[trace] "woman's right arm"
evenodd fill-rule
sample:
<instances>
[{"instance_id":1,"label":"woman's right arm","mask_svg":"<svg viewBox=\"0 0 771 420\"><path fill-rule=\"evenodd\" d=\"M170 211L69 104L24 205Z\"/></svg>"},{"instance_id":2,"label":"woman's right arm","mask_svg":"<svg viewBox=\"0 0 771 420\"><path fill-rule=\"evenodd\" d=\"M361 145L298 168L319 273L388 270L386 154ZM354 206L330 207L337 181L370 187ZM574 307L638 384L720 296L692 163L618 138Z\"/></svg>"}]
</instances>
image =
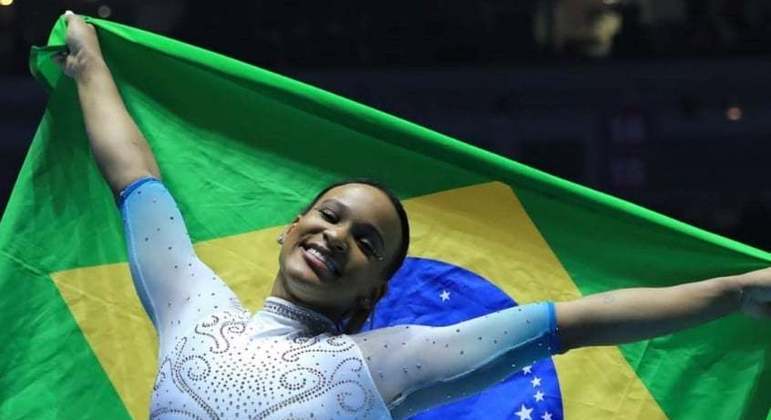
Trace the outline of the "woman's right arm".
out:
<instances>
[{"instance_id":1,"label":"woman's right arm","mask_svg":"<svg viewBox=\"0 0 771 420\"><path fill-rule=\"evenodd\" d=\"M65 73L76 81L90 145L97 163L104 177L117 197L123 220L130 269L138 296L158 332L162 355L171 348L179 336L216 311L232 309L238 314L242 309L237 298L221 278L197 257L181 214L173 197L161 182L158 166L146 140L127 111L101 54L95 28L69 11L66 16L68 26L67 43L70 51L66 57L59 57Z\"/></svg>"},{"instance_id":2,"label":"woman's right arm","mask_svg":"<svg viewBox=\"0 0 771 420\"><path fill-rule=\"evenodd\" d=\"M65 73L76 81L80 101L90 145L99 169L115 195L131 182L141 177L150 176L160 179L160 173L157 163L147 142L126 109L110 72L103 58L95 28L78 16L69 11L64 14L67 22L67 44L70 52L60 60Z\"/></svg>"}]
</instances>

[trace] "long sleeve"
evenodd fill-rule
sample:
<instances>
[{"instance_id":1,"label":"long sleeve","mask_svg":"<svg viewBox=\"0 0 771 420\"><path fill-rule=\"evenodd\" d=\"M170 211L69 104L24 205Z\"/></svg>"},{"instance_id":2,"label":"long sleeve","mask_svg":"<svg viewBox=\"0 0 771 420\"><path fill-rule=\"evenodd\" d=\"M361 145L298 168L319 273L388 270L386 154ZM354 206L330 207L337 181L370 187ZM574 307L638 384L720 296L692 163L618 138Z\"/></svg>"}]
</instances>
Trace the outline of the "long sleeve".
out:
<instances>
[{"instance_id":1,"label":"long sleeve","mask_svg":"<svg viewBox=\"0 0 771 420\"><path fill-rule=\"evenodd\" d=\"M169 344L174 342L176 336L192 328L194 324L216 310L241 306L237 298L224 282L196 256L181 214L174 199L163 184L155 178L141 178L131 183L121 192L118 203L122 214L130 268L136 291L145 310L151 319L158 333L162 355Z\"/></svg>"},{"instance_id":2,"label":"long sleeve","mask_svg":"<svg viewBox=\"0 0 771 420\"><path fill-rule=\"evenodd\" d=\"M476 393L502 380L531 362L559 352L559 345L557 339L554 303L537 303L507 309L452 325L440 327L406 325L374 330L352 336L362 351L373 379L396 419Z\"/></svg>"}]
</instances>

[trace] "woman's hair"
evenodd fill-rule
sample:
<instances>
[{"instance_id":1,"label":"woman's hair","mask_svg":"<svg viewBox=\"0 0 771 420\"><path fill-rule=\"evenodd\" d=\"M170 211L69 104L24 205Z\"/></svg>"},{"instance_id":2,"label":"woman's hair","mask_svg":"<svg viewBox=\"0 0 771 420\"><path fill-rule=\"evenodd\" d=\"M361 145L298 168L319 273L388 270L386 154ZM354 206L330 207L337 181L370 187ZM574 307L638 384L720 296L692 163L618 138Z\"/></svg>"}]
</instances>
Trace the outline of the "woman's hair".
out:
<instances>
[{"instance_id":1,"label":"woman's hair","mask_svg":"<svg viewBox=\"0 0 771 420\"><path fill-rule=\"evenodd\" d=\"M376 188L382 192L387 196L394 207L400 220L401 228L401 242L396 254L393 259L387 267L385 274L386 282L397 272L406 257L409 246L410 238L410 231L408 218L405 210L401 202L389 188L378 182L364 178L357 178L355 179L348 179L329 185L317 194L307 207L302 210L301 214L305 214L309 212L321 197L330 190L336 187L349 184L364 184ZM372 309L360 308L353 308L344 327L344 332L350 334L358 332L361 328L366 320L371 314L377 301L382 298L382 294L372 302ZM386 285L384 285L384 294L386 289Z\"/></svg>"}]
</instances>

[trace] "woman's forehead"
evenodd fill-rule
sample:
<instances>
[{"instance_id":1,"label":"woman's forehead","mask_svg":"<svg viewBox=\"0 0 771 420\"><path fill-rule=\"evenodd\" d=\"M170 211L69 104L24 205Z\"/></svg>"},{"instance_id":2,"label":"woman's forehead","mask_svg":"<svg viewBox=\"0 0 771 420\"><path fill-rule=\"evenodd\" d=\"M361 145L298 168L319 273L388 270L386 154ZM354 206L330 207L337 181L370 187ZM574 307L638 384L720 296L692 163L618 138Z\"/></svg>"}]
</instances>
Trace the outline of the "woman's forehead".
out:
<instances>
[{"instance_id":1,"label":"woman's forehead","mask_svg":"<svg viewBox=\"0 0 771 420\"><path fill-rule=\"evenodd\" d=\"M389 197L381 190L373 186L357 183L352 183L333 187L318 199L319 204L328 203L344 206L346 210L350 212L351 216L373 224L386 235L392 238L399 238L401 229L399 217L396 210Z\"/></svg>"},{"instance_id":2,"label":"woman's forehead","mask_svg":"<svg viewBox=\"0 0 771 420\"><path fill-rule=\"evenodd\" d=\"M373 215L393 217L398 219L395 209L387 195L376 187L365 184L354 183L337 186L332 188L319 198L318 202L322 203L326 201L337 202L345 206L351 211L362 215L366 214Z\"/></svg>"}]
</instances>

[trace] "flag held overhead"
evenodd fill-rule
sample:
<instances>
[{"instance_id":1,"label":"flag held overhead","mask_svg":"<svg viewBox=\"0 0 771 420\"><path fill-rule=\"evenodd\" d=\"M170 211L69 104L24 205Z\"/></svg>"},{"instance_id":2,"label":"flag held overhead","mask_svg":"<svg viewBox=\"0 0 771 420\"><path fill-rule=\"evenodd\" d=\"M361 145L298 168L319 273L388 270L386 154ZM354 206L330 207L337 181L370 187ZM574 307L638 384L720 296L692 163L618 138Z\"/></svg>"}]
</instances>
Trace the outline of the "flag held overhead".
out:
<instances>
[{"instance_id":1,"label":"flag held overhead","mask_svg":"<svg viewBox=\"0 0 771 420\"><path fill-rule=\"evenodd\" d=\"M414 228L411 256L389 299L406 299L432 311L403 310L385 301L374 322L443 322L503 307L545 299L562 300L619 287L657 286L741 272L768 265L771 256L767 253L687 225L623 201L552 176L338 96L212 52L113 22L90 19L99 32L102 50L129 111L149 141L185 217L198 253L253 310L268 292L277 261L274 238L322 186L341 178L366 176L387 182L404 200ZM146 417L155 359L155 337L130 283L118 214L110 193L91 158L73 83L61 75L51 59L65 42L65 26L59 19L45 48L33 50L30 63L33 74L50 90L50 99L0 225L0 280L4 323L0 418ZM770 329L738 315L683 332L635 344L579 350L515 372L511 382L529 391L515 402L495 387L479 398L493 398L502 417L528 418L761 418L771 404ZM462 401L467 418L478 418L488 404ZM449 309L461 299L468 302L461 313ZM719 406L704 395L721 399Z\"/></svg>"}]
</instances>

